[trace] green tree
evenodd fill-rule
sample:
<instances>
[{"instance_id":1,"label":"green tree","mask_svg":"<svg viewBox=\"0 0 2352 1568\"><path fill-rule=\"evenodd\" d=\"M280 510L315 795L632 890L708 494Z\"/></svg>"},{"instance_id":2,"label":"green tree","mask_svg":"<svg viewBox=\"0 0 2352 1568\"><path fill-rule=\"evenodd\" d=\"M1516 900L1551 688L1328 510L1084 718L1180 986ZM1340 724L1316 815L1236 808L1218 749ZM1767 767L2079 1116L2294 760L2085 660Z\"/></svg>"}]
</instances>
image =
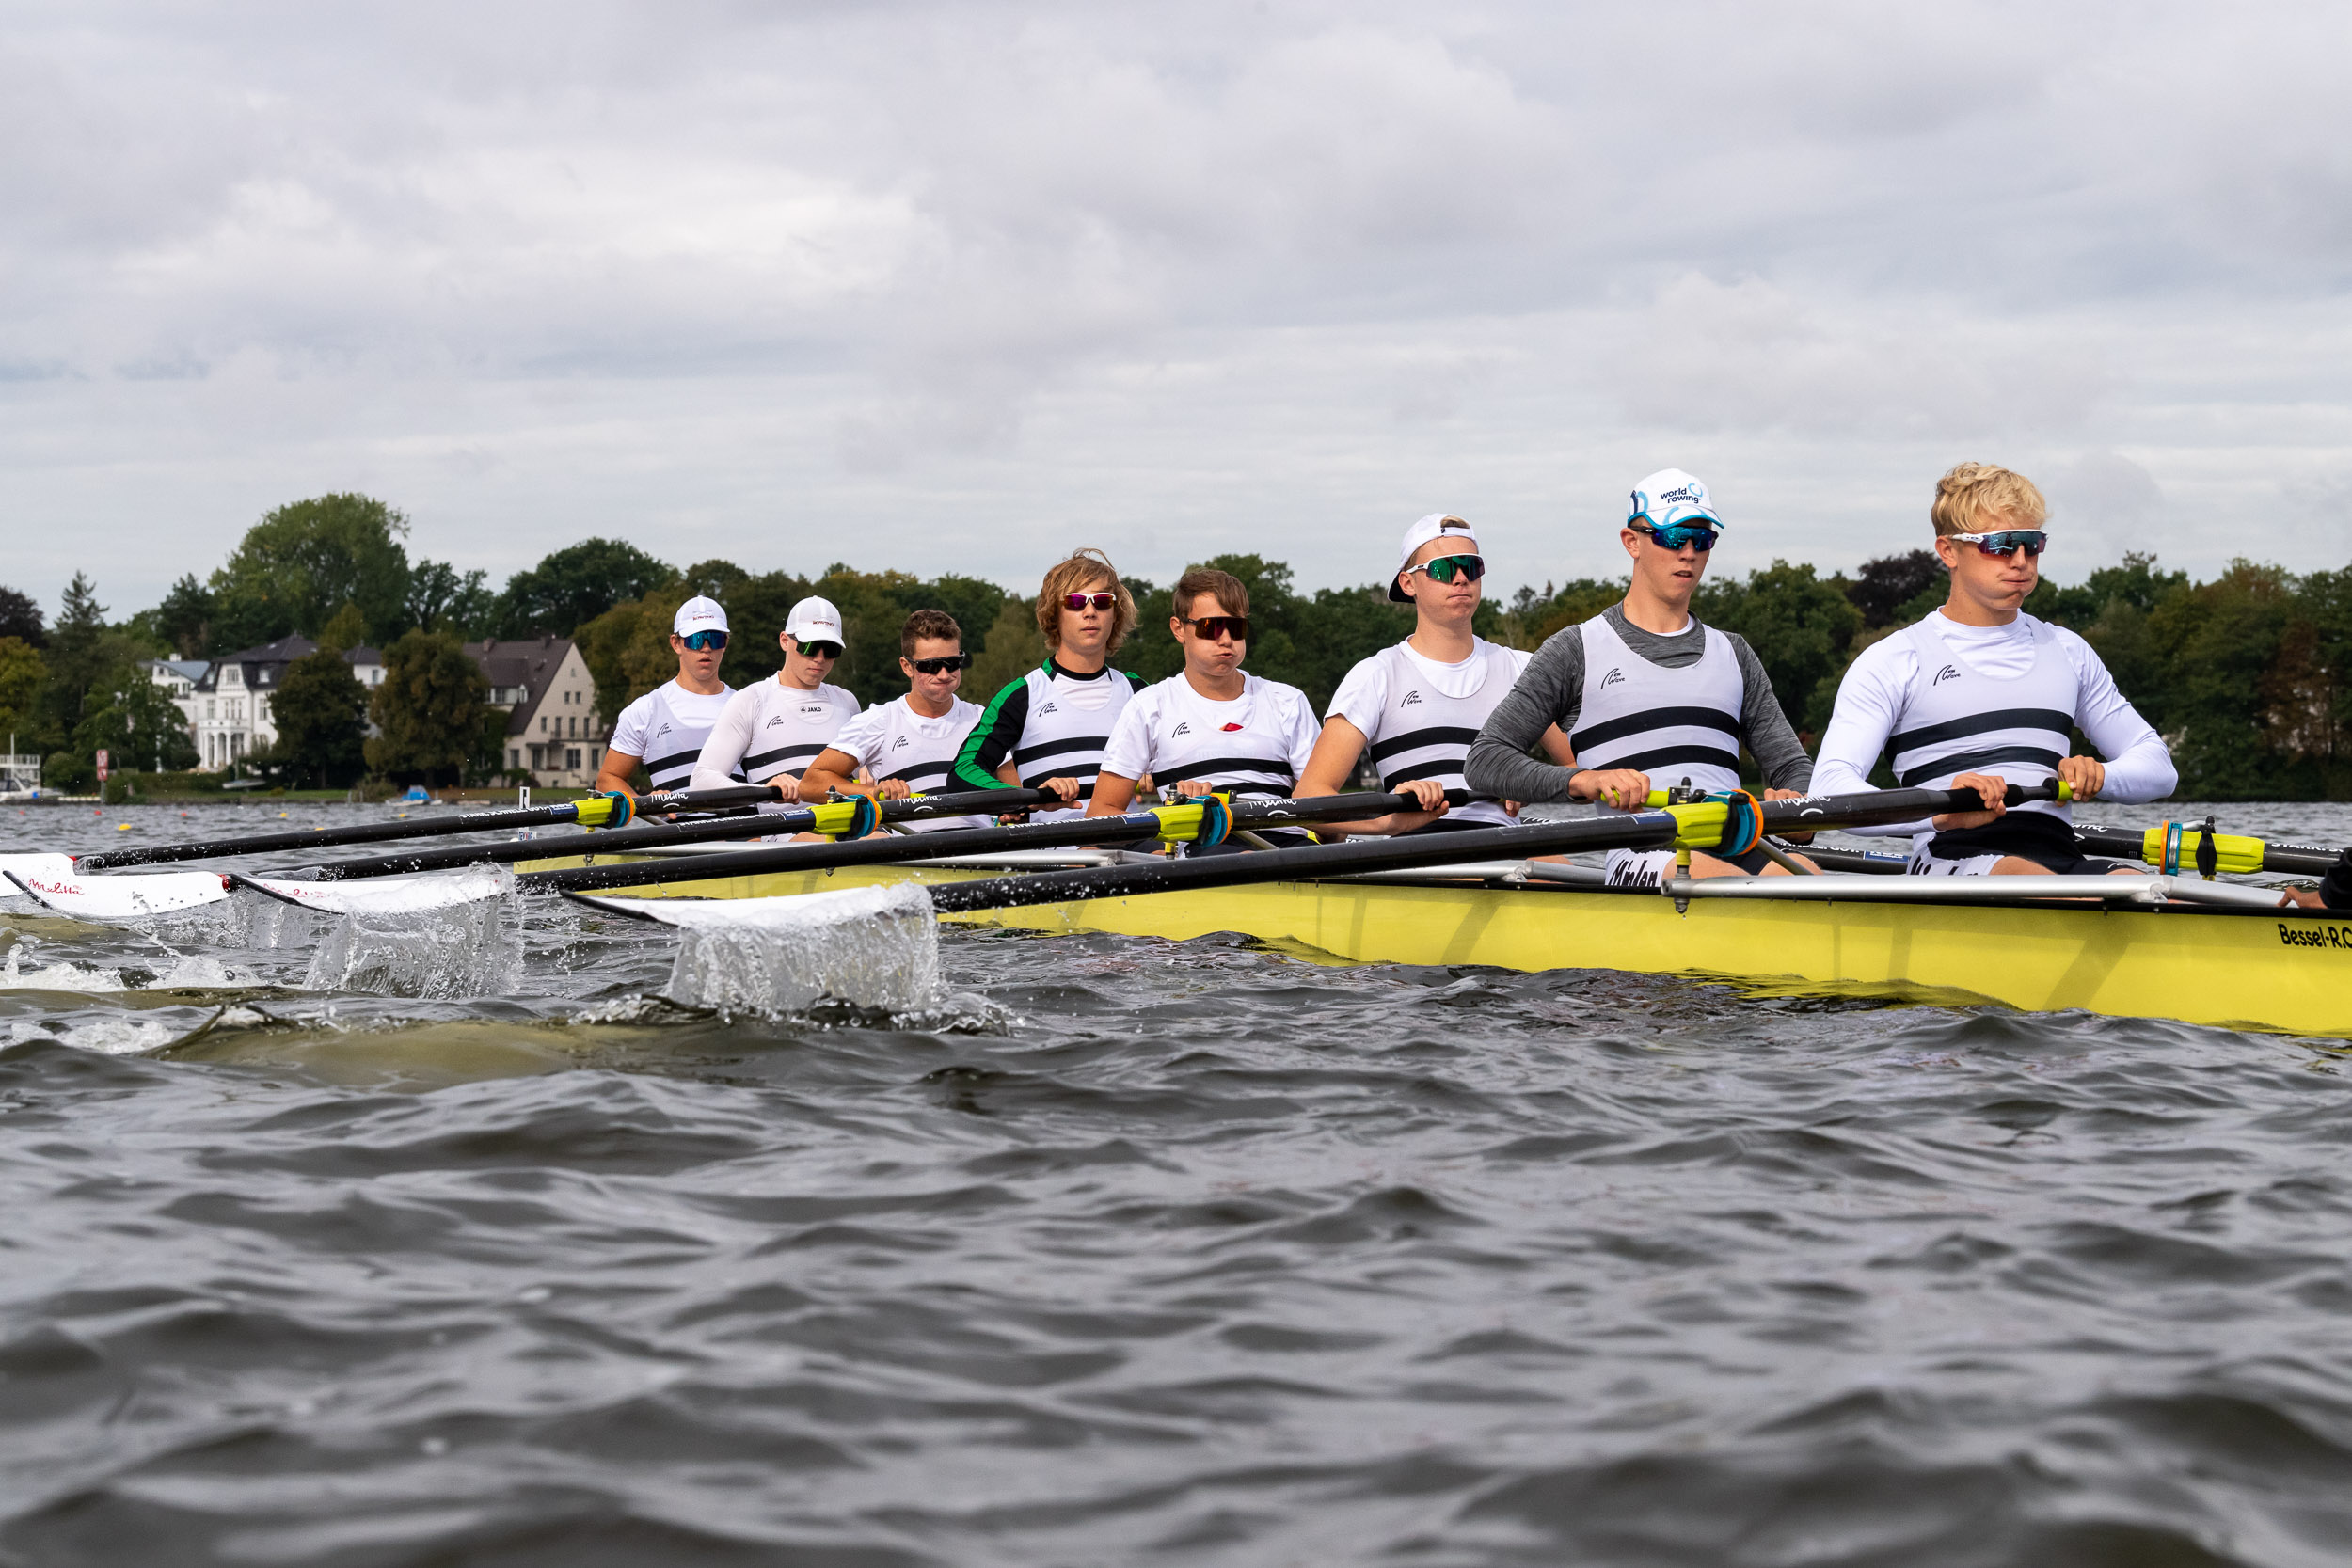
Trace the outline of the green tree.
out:
<instances>
[{"instance_id":1,"label":"green tree","mask_svg":"<svg viewBox=\"0 0 2352 1568\"><path fill-rule=\"evenodd\" d=\"M370 640L380 644L398 635L407 624L410 568L403 540L409 529L407 517L382 501L355 493L339 493L299 501L272 511L247 531L236 551L210 581L216 600L212 641L216 654L268 642L294 631L314 636L341 605L356 602L367 619Z\"/></svg>"},{"instance_id":2,"label":"green tree","mask_svg":"<svg viewBox=\"0 0 2352 1568\"><path fill-rule=\"evenodd\" d=\"M2184 798L2221 800L2268 799L2277 792L2277 758L2269 742L2273 726L2265 687L2286 638L2295 608L2291 581L2283 570L2240 560L2217 579L2167 594L2150 614L2150 636L2164 662L2166 696L2162 704Z\"/></svg>"},{"instance_id":3,"label":"green tree","mask_svg":"<svg viewBox=\"0 0 2352 1568\"><path fill-rule=\"evenodd\" d=\"M183 711L149 674L144 664L125 661L109 670L89 690L87 714L74 730L72 748L76 758L92 758L99 748L109 750L112 769L179 770L196 766L199 757Z\"/></svg>"},{"instance_id":4,"label":"green tree","mask_svg":"<svg viewBox=\"0 0 2352 1568\"><path fill-rule=\"evenodd\" d=\"M0 637L0 745L8 745L8 737L14 736L22 749L37 748L42 740L40 703L49 682L49 671L40 654L18 636Z\"/></svg>"},{"instance_id":5,"label":"green tree","mask_svg":"<svg viewBox=\"0 0 2352 1568\"><path fill-rule=\"evenodd\" d=\"M204 658L213 651L212 626L216 611L216 597L191 574L183 574L149 616L153 632L182 659Z\"/></svg>"},{"instance_id":6,"label":"green tree","mask_svg":"<svg viewBox=\"0 0 2352 1568\"><path fill-rule=\"evenodd\" d=\"M456 780L478 754L488 723L499 716L487 705L488 680L453 634L413 629L400 636L385 652L386 677L373 695L372 716L382 734L365 742L364 754L368 766L376 772L434 783Z\"/></svg>"},{"instance_id":7,"label":"green tree","mask_svg":"<svg viewBox=\"0 0 2352 1568\"><path fill-rule=\"evenodd\" d=\"M313 780L321 786L355 782L364 764L365 720L371 694L354 674L342 649L330 643L290 664L271 703L278 736L271 759L298 777Z\"/></svg>"},{"instance_id":8,"label":"green tree","mask_svg":"<svg viewBox=\"0 0 2352 1568\"><path fill-rule=\"evenodd\" d=\"M1836 584L1820 579L1811 564L1796 565L1776 559L1770 567L1752 572L1743 583L1727 578L1703 583L1692 601L1692 612L1708 625L1741 635L1758 656L1785 713L1798 729L1817 734L1826 723L1850 645L1864 623L1864 612Z\"/></svg>"},{"instance_id":9,"label":"green tree","mask_svg":"<svg viewBox=\"0 0 2352 1568\"><path fill-rule=\"evenodd\" d=\"M1931 550L1915 549L1866 562L1842 591L1863 615L1863 626L1874 629L1903 623L1898 617L1923 594L1933 594L1939 602L1947 590L1947 576L1939 558Z\"/></svg>"},{"instance_id":10,"label":"green tree","mask_svg":"<svg viewBox=\"0 0 2352 1568\"><path fill-rule=\"evenodd\" d=\"M0 587L0 638L14 638L36 649L44 647L47 641L43 614L35 599L13 588Z\"/></svg>"},{"instance_id":11,"label":"green tree","mask_svg":"<svg viewBox=\"0 0 2352 1568\"><path fill-rule=\"evenodd\" d=\"M1021 678L1042 662L1048 651L1043 638L1038 628L1033 599L1006 594L996 615L985 630L983 648L963 680L962 696L983 705L1011 681Z\"/></svg>"},{"instance_id":12,"label":"green tree","mask_svg":"<svg viewBox=\"0 0 2352 1568\"><path fill-rule=\"evenodd\" d=\"M60 738L71 735L87 715L89 689L116 665L126 661L123 650L110 646L105 606L97 601L94 586L85 574L77 571L62 595L60 613L52 635L46 659L51 677L43 704L50 730Z\"/></svg>"},{"instance_id":13,"label":"green tree","mask_svg":"<svg viewBox=\"0 0 2352 1568\"><path fill-rule=\"evenodd\" d=\"M492 626L497 598L486 587L486 574L479 569L461 574L450 563L426 560L418 562L411 571L405 609L406 624L431 630L451 630L466 640L481 637Z\"/></svg>"},{"instance_id":14,"label":"green tree","mask_svg":"<svg viewBox=\"0 0 2352 1568\"><path fill-rule=\"evenodd\" d=\"M569 638L575 629L623 601L636 599L676 578L675 570L625 542L595 537L549 554L532 568L512 577L489 616L498 638L519 638L546 634Z\"/></svg>"}]
</instances>

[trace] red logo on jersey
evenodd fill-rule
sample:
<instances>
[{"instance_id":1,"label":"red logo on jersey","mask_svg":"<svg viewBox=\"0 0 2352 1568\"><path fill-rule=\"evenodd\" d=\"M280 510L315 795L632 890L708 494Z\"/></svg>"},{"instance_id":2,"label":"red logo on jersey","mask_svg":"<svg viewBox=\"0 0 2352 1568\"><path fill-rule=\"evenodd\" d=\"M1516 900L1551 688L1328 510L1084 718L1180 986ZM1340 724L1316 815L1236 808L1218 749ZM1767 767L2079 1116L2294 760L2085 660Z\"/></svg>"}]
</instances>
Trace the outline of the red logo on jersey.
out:
<instances>
[{"instance_id":1,"label":"red logo on jersey","mask_svg":"<svg viewBox=\"0 0 2352 1568\"><path fill-rule=\"evenodd\" d=\"M1228 722L1221 727L1224 732L1239 732L1245 727L1239 723Z\"/></svg>"}]
</instances>

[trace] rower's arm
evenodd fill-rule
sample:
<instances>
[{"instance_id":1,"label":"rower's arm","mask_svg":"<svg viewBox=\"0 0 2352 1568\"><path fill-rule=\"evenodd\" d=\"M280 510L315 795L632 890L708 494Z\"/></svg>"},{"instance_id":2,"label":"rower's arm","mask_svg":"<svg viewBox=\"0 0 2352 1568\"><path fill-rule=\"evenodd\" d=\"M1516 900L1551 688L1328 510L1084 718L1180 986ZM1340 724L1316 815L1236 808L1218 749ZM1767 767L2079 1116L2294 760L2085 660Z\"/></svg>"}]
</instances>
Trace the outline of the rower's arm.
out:
<instances>
[{"instance_id":1,"label":"rower's arm","mask_svg":"<svg viewBox=\"0 0 2352 1568\"><path fill-rule=\"evenodd\" d=\"M1096 774L1093 792L1088 803L1086 815L1090 816L1121 815L1133 804L1136 789L1136 780L1104 771Z\"/></svg>"},{"instance_id":2,"label":"rower's arm","mask_svg":"<svg viewBox=\"0 0 2352 1568\"><path fill-rule=\"evenodd\" d=\"M1335 716L1327 719L1293 792L1295 799L1339 795L1347 783L1366 745L1366 736L1348 720ZM1419 812L1400 812L1357 821L1315 823L1316 835L1387 835L1410 832L1437 818L1443 811L1442 794L1432 781L1419 781L1421 793L1436 793L1438 809Z\"/></svg>"},{"instance_id":3,"label":"rower's arm","mask_svg":"<svg viewBox=\"0 0 2352 1568\"><path fill-rule=\"evenodd\" d=\"M1582 639L1573 626L1548 639L1511 689L1490 714L1465 758L1465 782L1471 790L1520 801L1564 801L1573 799L1569 788L1574 769L1556 762L1538 762L1528 754L1551 731L1567 732L1581 709L1584 673ZM1567 749L1564 732L1559 751ZM1560 754L1546 745L1547 755Z\"/></svg>"},{"instance_id":4,"label":"rower's arm","mask_svg":"<svg viewBox=\"0 0 2352 1568\"><path fill-rule=\"evenodd\" d=\"M635 798L631 783L642 758L623 752L614 747L606 750L594 788L600 792L621 792Z\"/></svg>"},{"instance_id":5,"label":"rower's arm","mask_svg":"<svg viewBox=\"0 0 2352 1568\"><path fill-rule=\"evenodd\" d=\"M2105 778L2097 798L2117 803L2143 803L2168 797L2178 784L2177 769L2161 736L2121 692L2101 658L2080 638L2061 630L2060 641L2079 673L2076 723L2106 762Z\"/></svg>"},{"instance_id":6,"label":"rower's arm","mask_svg":"<svg viewBox=\"0 0 2352 1568\"><path fill-rule=\"evenodd\" d=\"M1811 786L1815 771L1814 760L1807 756L1777 698L1760 660L1745 639L1734 634L1730 638L1743 681L1740 739L1755 759L1768 788L1804 791Z\"/></svg>"},{"instance_id":7,"label":"rower's arm","mask_svg":"<svg viewBox=\"0 0 2352 1568\"><path fill-rule=\"evenodd\" d=\"M838 748L829 747L815 759L802 775L800 788L803 800L822 800L828 792L837 795L858 794L882 798L884 792L881 786L857 783L858 759Z\"/></svg>"},{"instance_id":8,"label":"rower's arm","mask_svg":"<svg viewBox=\"0 0 2352 1568\"><path fill-rule=\"evenodd\" d=\"M726 787L736 783L741 771L741 760L749 749L751 729L756 711L756 702L750 699L748 688L723 707L700 752L688 785L693 789Z\"/></svg>"},{"instance_id":9,"label":"rower's arm","mask_svg":"<svg viewBox=\"0 0 2352 1568\"><path fill-rule=\"evenodd\" d=\"M1011 770L1011 755L1025 726L1028 705L1028 687L1025 675L1008 684L994 696L967 734L949 772L953 787L967 790L986 790L1019 784L1017 772Z\"/></svg>"},{"instance_id":10,"label":"rower's arm","mask_svg":"<svg viewBox=\"0 0 2352 1568\"><path fill-rule=\"evenodd\" d=\"M1858 794L1875 788L1867 780L1902 712L1917 663L1906 637L1891 637L1863 651L1841 679L1832 716L1820 742L1810 783L1815 792L1826 795ZM1921 821L1867 830L1888 836L1908 836L1926 830L1929 824Z\"/></svg>"}]
</instances>

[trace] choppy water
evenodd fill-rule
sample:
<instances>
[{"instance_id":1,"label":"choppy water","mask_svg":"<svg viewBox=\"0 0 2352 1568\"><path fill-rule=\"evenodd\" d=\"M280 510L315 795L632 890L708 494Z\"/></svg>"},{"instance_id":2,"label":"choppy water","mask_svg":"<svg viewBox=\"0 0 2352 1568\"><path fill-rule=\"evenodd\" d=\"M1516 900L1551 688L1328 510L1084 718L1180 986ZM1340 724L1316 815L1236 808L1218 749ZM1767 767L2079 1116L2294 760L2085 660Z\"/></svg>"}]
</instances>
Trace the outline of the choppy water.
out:
<instances>
[{"instance_id":1,"label":"choppy water","mask_svg":"<svg viewBox=\"0 0 2352 1568\"><path fill-rule=\"evenodd\" d=\"M675 936L531 902L477 934L475 998L424 948L319 960L302 911L150 937L9 915L0 994L0 1563L450 1564L2070 1564L2340 1563L2352 1550L2352 1102L2341 1044L2068 1015L1745 999L1724 988L1596 973L1326 967L1248 944L947 932L939 998L913 1014L725 1015L665 1003ZM264 822L246 812L6 815L0 847L63 847ZM2234 809L2224 823L2312 840L2352 840L2344 808Z\"/></svg>"}]
</instances>

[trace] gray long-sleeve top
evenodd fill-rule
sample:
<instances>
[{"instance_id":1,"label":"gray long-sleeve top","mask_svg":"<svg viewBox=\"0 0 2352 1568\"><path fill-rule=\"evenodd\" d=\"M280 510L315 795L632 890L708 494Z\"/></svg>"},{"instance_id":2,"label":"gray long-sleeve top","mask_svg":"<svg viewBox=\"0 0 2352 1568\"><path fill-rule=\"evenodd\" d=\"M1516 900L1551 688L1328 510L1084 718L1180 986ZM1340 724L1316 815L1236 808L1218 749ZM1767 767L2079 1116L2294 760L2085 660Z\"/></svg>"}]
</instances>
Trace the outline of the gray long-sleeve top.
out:
<instances>
[{"instance_id":1,"label":"gray long-sleeve top","mask_svg":"<svg viewBox=\"0 0 2352 1568\"><path fill-rule=\"evenodd\" d=\"M1528 755L1547 727L1554 723L1572 736L1581 710L1585 667L1583 641L1577 627L1566 627L1545 641L1512 689L1492 711L1468 752L1464 772L1469 788L1521 802L1569 800L1568 784L1575 771ZM1757 656L1738 633L1726 633L1744 680L1740 738L1760 768L1768 787L1804 790L1810 786L1813 767L1782 710ZM1660 635L1633 626L1617 605L1602 612L1634 654L1666 669L1682 668L1697 662L1705 652L1705 629L1694 616L1681 633Z\"/></svg>"}]
</instances>

